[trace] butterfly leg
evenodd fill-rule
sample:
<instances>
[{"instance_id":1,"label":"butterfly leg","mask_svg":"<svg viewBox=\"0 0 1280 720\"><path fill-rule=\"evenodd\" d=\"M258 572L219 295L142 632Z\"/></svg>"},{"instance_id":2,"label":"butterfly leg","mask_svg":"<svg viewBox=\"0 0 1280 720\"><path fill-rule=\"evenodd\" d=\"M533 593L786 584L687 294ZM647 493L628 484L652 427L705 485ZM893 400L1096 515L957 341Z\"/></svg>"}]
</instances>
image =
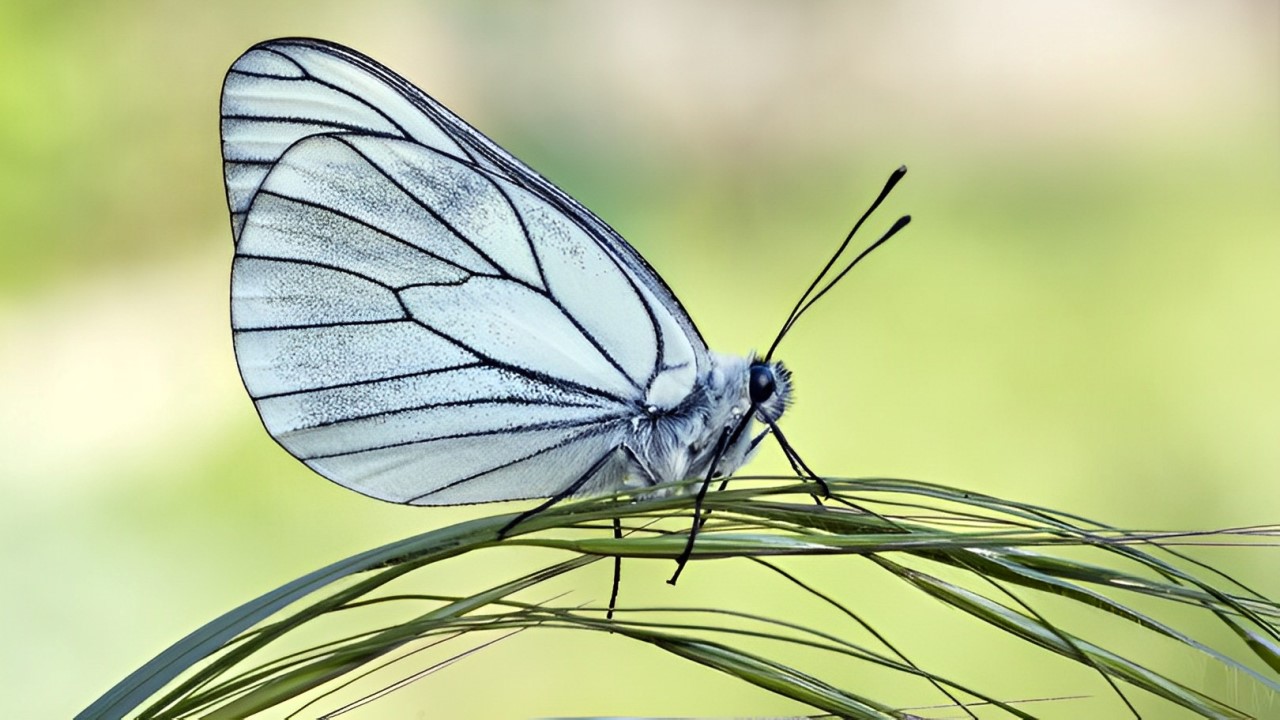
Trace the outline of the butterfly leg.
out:
<instances>
[{"instance_id":1,"label":"butterfly leg","mask_svg":"<svg viewBox=\"0 0 1280 720\"><path fill-rule=\"evenodd\" d=\"M630 460L627 469L646 483L650 487L658 485L661 482L647 464L644 462L630 445L625 444L620 447Z\"/></svg>"},{"instance_id":2,"label":"butterfly leg","mask_svg":"<svg viewBox=\"0 0 1280 720\"><path fill-rule=\"evenodd\" d=\"M613 582L606 615L606 619L611 620L614 614L620 587L620 581L622 562L621 554L614 557ZM614 539L621 539L623 536L621 523L620 519L615 517L612 521L613 535Z\"/></svg>"},{"instance_id":3,"label":"butterfly leg","mask_svg":"<svg viewBox=\"0 0 1280 720\"><path fill-rule=\"evenodd\" d=\"M750 422L752 414L747 412L736 425L723 431L718 441L706 474L695 500L693 520L685 546L677 560L677 569L667 583L675 585L691 555L698 532L704 521L702 508L709 487L715 476L716 469L728 448L732 446Z\"/></svg>"},{"instance_id":4,"label":"butterfly leg","mask_svg":"<svg viewBox=\"0 0 1280 720\"><path fill-rule=\"evenodd\" d=\"M497 534L498 539L503 539L515 527L524 521L542 512L552 506L572 496L586 484L616 454L617 448L612 448L595 461L581 476L559 492L534 508L518 515L499 530Z\"/></svg>"},{"instance_id":5,"label":"butterfly leg","mask_svg":"<svg viewBox=\"0 0 1280 720\"><path fill-rule=\"evenodd\" d=\"M821 496L812 496L818 505L823 505L823 500L832 498L826 482L809 468L800 457L798 453L781 432L775 424L770 423L770 427L778 438L779 444L795 472L803 478L814 481L820 486ZM882 519L896 527L898 525L880 514L841 498L835 500L851 508L874 516Z\"/></svg>"},{"instance_id":6,"label":"butterfly leg","mask_svg":"<svg viewBox=\"0 0 1280 720\"><path fill-rule=\"evenodd\" d=\"M831 494L828 486L824 479L815 473L803 460L775 423L769 422L770 429L777 439L780 446L793 470L800 477L817 483L821 494L813 496L818 505L822 505L821 499L831 498Z\"/></svg>"}]
</instances>

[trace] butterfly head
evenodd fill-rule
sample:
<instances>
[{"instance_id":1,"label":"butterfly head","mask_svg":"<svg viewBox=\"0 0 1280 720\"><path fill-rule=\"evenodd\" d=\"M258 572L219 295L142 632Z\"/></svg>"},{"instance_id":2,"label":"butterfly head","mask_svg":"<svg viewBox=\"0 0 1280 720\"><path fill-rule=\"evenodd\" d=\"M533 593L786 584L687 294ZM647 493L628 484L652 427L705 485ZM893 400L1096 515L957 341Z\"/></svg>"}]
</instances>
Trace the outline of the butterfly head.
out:
<instances>
[{"instance_id":1,"label":"butterfly head","mask_svg":"<svg viewBox=\"0 0 1280 720\"><path fill-rule=\"evenodd\" d=\"M748 391L750 400L758 419L766 424L773 424L780 418L792 401L792 391L791 372L780 362L755 359L749 367Z\"/></svg>"}]
</instances>

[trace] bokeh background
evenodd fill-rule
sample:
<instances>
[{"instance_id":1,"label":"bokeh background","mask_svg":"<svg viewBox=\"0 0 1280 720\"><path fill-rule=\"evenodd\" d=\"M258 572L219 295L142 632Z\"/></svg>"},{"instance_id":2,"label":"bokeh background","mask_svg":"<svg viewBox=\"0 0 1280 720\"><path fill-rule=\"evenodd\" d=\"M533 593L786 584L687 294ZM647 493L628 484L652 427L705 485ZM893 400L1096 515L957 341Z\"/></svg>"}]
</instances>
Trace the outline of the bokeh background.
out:
<instances>
[{"instance_id":1,"label":"bokeh background","mask_svg":"<svg viewBox=\"0 0 1280 720\"><path fill-rule=\"evenodd\" d=\"M779 354L795 369L799 397L785 428L813 467L830 474L901 476L963 486L1140 528L1211 528L1280 521L1280 5L1274 2L835 2L261 3L4 3L0 8L0 570L6 589L0 596L0 717L67 717L186 632L239 603L312 569L360 550L479 513L516 508L408 509L367 500L317 478L269 441L238 381L227 328L227 274L232 250L220 174L217 104L224 69L252 42L305 34L346 43L397 69L585 203L629 238L677 291L713 348L741 352L767 345L796 295L896 165L912 169L871 230L908 211L917 220L801 322ZM699 668L617 639L522 635L479 654L356 717L785 713L801 710ZM1030 654L970 622L851 579L835 568L826 580L924 661L962 669L1006 698L1087 695L1033 707L1049 717L1122 716L1097 677ZM667 566L633 570L623 603L708 603L745 589L734 568L700 564L673 590L661 582ZM1277 551L1217 549L1206 558L1277 596ZM1194 684L1228 698L1251 692L1241 680L1192 659L1177 669ZM452 570L475 587L519 570L478 565ZM607 572L579 575L575 600L601 601ZM1277 698L1235 697L1261 716L1280 717ZM884 685L905 707L942 701ZM776 452L765 451L753 470L785 470Z\"/></svg>"}]
</instances>

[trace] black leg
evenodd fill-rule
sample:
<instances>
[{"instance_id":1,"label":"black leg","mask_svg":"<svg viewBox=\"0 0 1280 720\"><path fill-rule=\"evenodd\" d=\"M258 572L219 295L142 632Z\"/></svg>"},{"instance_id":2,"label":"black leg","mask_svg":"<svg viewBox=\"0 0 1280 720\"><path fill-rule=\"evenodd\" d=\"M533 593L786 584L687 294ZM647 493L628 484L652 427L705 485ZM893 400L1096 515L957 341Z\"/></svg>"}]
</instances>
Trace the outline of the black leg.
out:
<instances>
[{"instance_id":1,"label":"black leg","mask_svg":"<svg viewBox=\"0 0 1280 720\"><path fill-rule=\"evenodd\" d=\"M622 557L618 554L614 559L613 583L606 616L606 619L612 620L620 586L620 580L622 561ZM620 519L615 517L612 522L613 526L613 538L620 539L623 537Z\"/></svg>"},{"instance_id":2,"label":"black leg","mask_svg":"<svg viewBox=\"0 0 1280 720\"><path fill-rule=\"evenodd\" d=\"M778 441L794 471L800 476L816 482L820 486L822 498L830 498L829 488L824 480L809 468L800 457L798 453L775 423L770 423L770 427Z\"/></svg>"},{"instance_id":3,"label":"black leg","mask_svg":"<svg viewBox=\"0 0 1280 720\"><path fill-rule=\"evenodd\" d=\"M748 425L754 411L754 406L731 431L728 427L721 435L705 478L701 484L695 500L693 520L685 546L677 560L677 569L667 583L675 585L691 555L698 532L703 522L702 506L709 487L715 475L716 468L723 456L738 438Z\"/></svg>"},{"instance_id":4,"label":"black leg","mask_svg":"<svg viewBox=\"0 0 1280 720\"><path fill-rule=\"evenodd\" d=\"M504 539L512 528L552 506L574 495L611 457L617 448L612 448L600 458L581 476L563 490L531 510L522 513L502 527L497 534L498 539Z\"/></svg>"},{"instance_id":5,"label":"black leg","mask_svg":"<svg viewBox=\"0 0 1280 720\"><path fill-rule=\"evenodd\" d=\"M695 500L692 522L686 544L677 560L677 567L672 577L668 580L669 584L675 585L686 564L690 558L697 535L703 521L702 516L702 508L704 500L712 479L711 475L714 469L714 464L712 470L708 470L708 475L701 484Z\"/></svg>"}]
</instances>

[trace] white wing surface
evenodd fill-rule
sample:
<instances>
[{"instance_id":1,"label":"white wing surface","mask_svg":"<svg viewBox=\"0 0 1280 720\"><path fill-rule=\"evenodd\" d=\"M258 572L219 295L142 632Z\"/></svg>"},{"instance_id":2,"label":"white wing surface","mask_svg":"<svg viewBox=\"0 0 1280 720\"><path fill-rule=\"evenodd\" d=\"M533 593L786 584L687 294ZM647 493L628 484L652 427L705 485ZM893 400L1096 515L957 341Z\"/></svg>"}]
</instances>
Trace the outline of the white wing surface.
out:
<instances>
[{"instance_id":1,"label":"white wing surface","mask_svg":"<svg viewBox=\"0 0 1280 720\"><path fill-rule=\"evenodd\" d=\"M347 487L388 501L419 504L454 504L557 495L598 466L581 490L606 489L620 480L621 448L644 407L674 408L688 397L709 361L705 344L669 289L636 252L594 215L403 79L352 50L314 40L277 40L254 47L234 64L224 84L222 111L224 166L236 248L232 279L232 327L241 375L268 431L284 448L323 475Z\"/></svg>"}]
</instances>

